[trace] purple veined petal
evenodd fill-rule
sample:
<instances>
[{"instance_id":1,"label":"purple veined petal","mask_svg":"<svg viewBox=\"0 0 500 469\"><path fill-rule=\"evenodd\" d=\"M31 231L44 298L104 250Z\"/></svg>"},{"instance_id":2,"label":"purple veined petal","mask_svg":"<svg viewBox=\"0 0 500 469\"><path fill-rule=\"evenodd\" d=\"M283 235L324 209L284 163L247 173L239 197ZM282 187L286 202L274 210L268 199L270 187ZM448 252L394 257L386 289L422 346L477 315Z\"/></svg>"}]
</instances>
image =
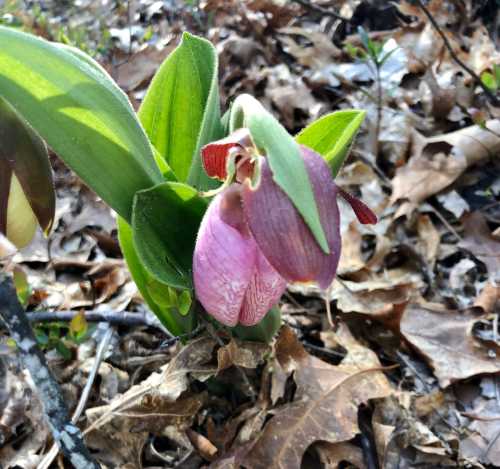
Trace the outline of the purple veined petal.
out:
<instances>
[{"instance_id":1,"label":"purple veined petal","mask_svg":"<svg viewBox=\"0 0 500 469\"><path fill-rule=\"evenodd\" d=\"M241 310L247 288L254 274L257 248L255 241L249 234L243 234L236 228L227 223L221 217L222 207L225 212L239 209L231 205L224 207L227 190L214 198L203 218L198 235L193 258L193 276L196 295L207 312L224 325L234 326L238 323ZM234 220L239 219L238 213L234 213ZM226 213L224 218L228 220L230 214Z\"/></svg>"},{"instance_id":2,"label":"purple veined petal","mask_svg":"<svg viewBox=\"0 0 500 469\"><path fill-rule=\"evenodd\" d=\"M244 184L243 197L243 207L251 232L263 254L280 275L290 282L317 282L321 288L326 289L331 283L335 275L340 255L341 242L339 216L337 201L338 189L331 177L330 169L321 156L304 146L300 146L301 153L311 181L321 220L331 253L326 255L318 245L310 230L288 197L273 180L272 173L266 160L262 160L260 180L256 188L252 188L248 181Z\"/></svg>"},{"instance_id":3,"label":"purple veined petal","mask_svg":"<svg viewBox=\"0 0 500 469\"><path fill-rule=\"evenodd\" d=\"M255 270L246 292L240 315L240 323L245 326L251 326L256 324L261 321L266 314L279 300L286 288L286 282L271 265L257 247Z\"/></svg>"}]
</instances>

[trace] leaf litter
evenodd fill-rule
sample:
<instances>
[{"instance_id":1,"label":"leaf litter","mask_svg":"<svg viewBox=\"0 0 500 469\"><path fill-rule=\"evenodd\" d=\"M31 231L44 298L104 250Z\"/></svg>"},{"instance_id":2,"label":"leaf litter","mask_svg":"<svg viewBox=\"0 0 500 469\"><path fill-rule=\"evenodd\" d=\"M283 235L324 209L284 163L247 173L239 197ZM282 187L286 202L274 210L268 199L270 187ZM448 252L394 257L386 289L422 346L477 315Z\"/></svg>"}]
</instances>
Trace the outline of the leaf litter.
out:
<instances>
[{"instance_id":1,"label":"leaf litter","mask_svg":"<svg viewBox=\"0 0 500 469\"><path fill-rule=\"evenodd\" d=\"M166 337L158 327L118 325L79 424L102 467L238 467L477 468L500 467L500 332L499 325L500 187L498 155L500 148L500 109L492 105L450 53L417 2L321 1L283 2L276 0L181 2L114 2L86 0L64 8L57 2L44 2L35 14L13 0L0 4L2 22L15 22L52 40L62 38L94 55L119 83L137 108L155 69L174 47L184 29L205 36L217 46L220 63L221 100L225 106L243 91L254 94L293 133L316 118L333 110L357 107L367 111L367 117L337 182L345 189L364 198L380 218L377 226L358 225L349 210L342 210L343 251L337 278L328 293L338 330L329 328L322 294L311 285L292 285L280 304L285 324L270 347L202 332L184 345L162 345ZM31 311L91 310L144 311L143 302L125 267L117 243L114 215L52 154L57 194L56 229L48 242L40 234L31 245L18 253L0 237L0 256L5 267L23 270L27 283L27 308ZM51 442L39 404L5 334L0 335L0 460L4 468L31 468L40 463ZM480 76L500 63L493 2L431 1L425 3L458 57ZM95 324L79 324L77 333L86 330L81 342L70 338L69 324L57 322L35 326L48 360L73 411L87 380L102 332ZM381 71L383 93L377 99L377 80L366 60L353 57L348 48L362 46L357 26L363 26L371 38L393 52ZM60 456L52 467L68 467ZM333 11L351 20L338 20Z\"/></svg>"}]
</instances>

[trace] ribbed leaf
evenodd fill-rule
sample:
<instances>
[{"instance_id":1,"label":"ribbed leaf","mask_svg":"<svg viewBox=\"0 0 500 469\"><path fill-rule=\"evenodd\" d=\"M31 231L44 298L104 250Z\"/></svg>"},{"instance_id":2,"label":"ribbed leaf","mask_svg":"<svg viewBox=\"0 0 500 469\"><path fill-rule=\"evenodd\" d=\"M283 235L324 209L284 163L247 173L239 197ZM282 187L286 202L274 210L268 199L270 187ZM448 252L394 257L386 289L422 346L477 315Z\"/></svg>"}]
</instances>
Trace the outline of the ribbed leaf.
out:
<instances>
[{"instance_id":1,"label":"ribbed leaf","mask_svg":"<svg viewBox=\"0 0 500 469\"><path fill-rule=\"evenodd\" d=\"M195 189L182 183L166 182L152 188L138 192L134 200L132 223L134 245L141 262L149 273L157 280L170 286L183 289L192 289L191 273L193 254L196 237L200 223L207 206L206 200L199 197Z\"/></svg>"},{"instance_id":2,"label":"ribbed leaf","mask_svg":"<svg viewBox=\"0 0 500 469\"><path fill-rule=\"evenodd\" d=\"M306 127L296 135L295 139L299 143L307 146L323 156L331 168L334 178L342 166L349 152L350 147L357 132L364 119L366 112L359 110L340 110L324 116L320 118Z\"/></svg>"},{"instance_id":3,"label":"ribbed leaf","mask_svg":"<svg viewBox=\"0 0 500 469\"><path fill-rule=\"evenodd\" d=\"M162 176L155 163L151 146L126 97L101 67L88 58L84 60L82 54L21 32L0 27L0 94L7 99L59 156L99 195L124 218L130 220L134 194L139 190L147 188L162 181Z\"/></svg>"},{"instance_id":4,"label":"ribbed leaf","mask_svg":"<svg viewBox=\"0 0 500 469\"><path fill-rule=\"evenodd\" d=\"M199 188L206 188L216 184L205 175L199 161L199 151L202 145L221 136L219 100L217 84L217 57L215 49L211 43L203 39L184 33L181 43L166 59L154 77L139 111L139 117L152 143L171 168L180 182L184 182L189 179L189 183Z\"/></svg>"}]
</instances>

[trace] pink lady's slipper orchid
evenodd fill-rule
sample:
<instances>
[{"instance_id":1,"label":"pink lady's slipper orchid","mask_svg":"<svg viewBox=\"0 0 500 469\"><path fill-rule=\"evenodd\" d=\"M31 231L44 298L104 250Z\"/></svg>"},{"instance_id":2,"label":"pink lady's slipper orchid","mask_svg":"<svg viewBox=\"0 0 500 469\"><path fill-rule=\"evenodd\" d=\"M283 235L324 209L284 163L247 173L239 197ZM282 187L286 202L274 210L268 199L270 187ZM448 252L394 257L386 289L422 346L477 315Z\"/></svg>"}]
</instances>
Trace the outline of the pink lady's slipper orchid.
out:
<instances>
[{"instance_id":1,"label":"pink lady's slipper orchid","mask_svg":"<svg viewBox=\"0 0 500 469\"><path fill-rule=\"evenodd\" d=\"M340 255L341 242L339 212L336 196L340 195L349 203L362 223L376 223L376 217L366 205L338 187L332 180L330 169L322 156L304 146L300 146L300 152L311 182L322 225L331 253L325 254L318 244L309 228L285 192L274 182L271 170L265 157L253 155L248 130L246 136L241 128L238 133L203 147L202 158L208 175L224 180L227 176L227 158L233 158L235 182L215 197L205 215L200 228L194 254L193 271L196 295L208 313L225 325L234 326L239 322L245 326L256 324L279 299L288 282L317 282L322 289L328 288L335 275Z\"/></svg>"},{"instance_id":2,"label":"pink lady's slipper orchid","mask_svg":"<svg viewBox=\"0 0 500 469\"><path fill-rule=\"evenodd\" d=\"M271 266L257 245L249 230L242 211L240 190L241 186L235 184L214 198L207 211L201 224L195 249L193 264L194 283L196 295L206 310L220 322L228 326L235 326L238 322L247 326L257 324L282 295L286 287L286 282Z\"/></svg>"}]
</instances>

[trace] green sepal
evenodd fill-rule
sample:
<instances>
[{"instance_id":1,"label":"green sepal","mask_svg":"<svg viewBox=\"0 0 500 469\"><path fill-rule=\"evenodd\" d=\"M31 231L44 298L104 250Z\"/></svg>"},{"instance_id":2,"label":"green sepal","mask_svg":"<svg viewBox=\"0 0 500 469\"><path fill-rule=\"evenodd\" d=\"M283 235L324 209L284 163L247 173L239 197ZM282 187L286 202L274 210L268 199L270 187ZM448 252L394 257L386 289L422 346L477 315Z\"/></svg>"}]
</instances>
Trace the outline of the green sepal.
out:
<instances>
[{"instance_id":1,"label":"green sepal","mask_svg":"<svg viewBox=\"0 0 500 469\"><path fill-rule=\"evenodd\" d=\"M279 308L273 307L259 323L250 327L239 325L231 329L235 336L243 340L268 343L272 340L282 325L281 314Z\"/></svg>"},{"instance_id":2,"label":"green sepal","mask_svg":"<svg viewBox=\"0 0 500 469\"><path fill-rule=\"evenodd\" d=\"M313 188L300 153L299 146L281 124L252 96L243 94L239 96L235 101L231 109L230 126L232 132L238 128L245 127L249 129L253 140L257 147L265 153L272 172L274 181L285 192L304 219L322 250L327 254L330 252L325 233L322 226L317 205L314 196Z\"/></svg>"}]
</instances>

